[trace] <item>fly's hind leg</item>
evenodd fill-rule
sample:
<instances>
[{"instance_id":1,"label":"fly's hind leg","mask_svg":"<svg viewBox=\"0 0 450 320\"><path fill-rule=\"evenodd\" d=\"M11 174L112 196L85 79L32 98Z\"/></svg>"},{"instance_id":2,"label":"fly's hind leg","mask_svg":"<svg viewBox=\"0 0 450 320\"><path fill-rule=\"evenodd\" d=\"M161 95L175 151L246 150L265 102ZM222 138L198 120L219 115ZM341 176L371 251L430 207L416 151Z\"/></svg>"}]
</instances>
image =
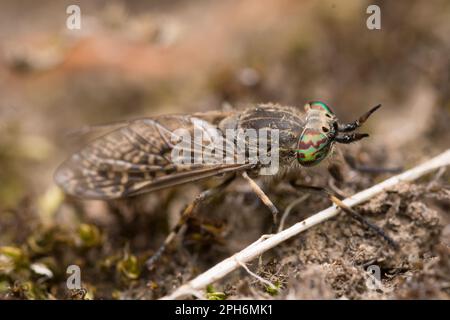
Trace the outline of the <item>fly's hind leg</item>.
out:
<instances>
[{"instance_id":1,"label":"fly's hind leg","mask_svg":"<svg viewBox=\"0 0 450 320\"><path fill-rule=\"evenodd\" d=\"M310 192L315 192L326 195L335 205L348 214L353 218L373 231L380 236L391 246L395 249L399 248L398 244L390 237L385 233L383 229L372 223L355 211L346 205L338 198L331 192L325 188L321 187L314 186L310 186L298 184L291 182L292 185L297 188L303 189Z\"/></svg>"},{"instance_id":2,"label":"fly's hind leg","mask_svg":"<svg viewBox=\"0 0 450 320\"><path fill-rule=\"evenodd\" d=\"M234 179L236 175L232 175L218 185L210 189L204 191L197 195L195 199L188 205L184 209L179 220L170 233L166 238L164 242L155 253L155 254L146 261L146 265L149 270L152 270L155 264L163 254L167 247L175 238L187 221L192 217L195 212L196 207L202 202L207 199L217 194L229 185Z\"/></svg>"}]
</instances>

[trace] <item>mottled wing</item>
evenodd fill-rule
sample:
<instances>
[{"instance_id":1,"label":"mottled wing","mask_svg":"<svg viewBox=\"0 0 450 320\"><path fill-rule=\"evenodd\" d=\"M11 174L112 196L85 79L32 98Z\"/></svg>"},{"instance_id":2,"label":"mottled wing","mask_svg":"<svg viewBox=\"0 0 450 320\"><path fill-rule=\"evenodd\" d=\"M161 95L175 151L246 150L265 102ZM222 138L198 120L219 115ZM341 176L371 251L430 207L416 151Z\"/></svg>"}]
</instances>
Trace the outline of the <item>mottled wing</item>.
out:
<instances>
[{"instance_id":1,"label":"mottled wing","mask_svg":"<svg viewBox=\"0 0 450 320\"><path fill-rule=\"evenodd\" d=\"M155 118L142 119L129 122L126 126L111 132L95 140L73 155L58 168L55 175L55 182L67 193L81 198L100 199L111 199L132 196L206 178L228 172L248 168L249 164L176 164L171 161L171 152L177 137L174 131L181 128L186 129L190 132L199 127L198 118L185 115L172 115ZM206 125L215 128L217 125L206 122ZM201 124L199 130L204 130Z\"/></svg>"}]
</instances>

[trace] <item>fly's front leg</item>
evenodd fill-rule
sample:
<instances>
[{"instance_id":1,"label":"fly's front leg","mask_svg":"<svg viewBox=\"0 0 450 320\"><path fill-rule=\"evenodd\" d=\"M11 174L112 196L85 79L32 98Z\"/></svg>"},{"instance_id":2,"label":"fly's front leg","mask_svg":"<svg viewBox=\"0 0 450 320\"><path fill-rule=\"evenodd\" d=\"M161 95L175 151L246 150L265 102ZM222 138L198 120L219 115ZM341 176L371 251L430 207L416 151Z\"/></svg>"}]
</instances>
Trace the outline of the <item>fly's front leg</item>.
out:
<instances>
[{"instance_id":1,"label":"fly's front leg","mask_svg":"<svg viewBox=\"0 0 450 320\"><path fill-rule=\"evenodd\" d=\"M278 210L276 207L269 198L254 180L248 176L247 172L243 171L242 176L249 184L253 191L267 207L268 207L272 214L273 218L273 222L274 226L276 226L278 222Z\"/></svg>"},{"instance_id":2,"label":"fly's front leg","mask_svg":"<svg viewBox=\"0 0 450 320\"><path fill-rule=\"evenodd\" d=\"M355 211L346 205L338 198L331 192L325 188L321 187L296 184L293 182L290 183L295 187L300 188L310 192L316 192L327 196L335 205L348 214L353 218L363 224L370 229L387 241L389 245L390 245L395 249L399 248L398 244L390 237L385 233L383 229L372 223Z\"/></svg>"},{"instance_id":3,"label":"fly's front leg","mask_svg":"<svg viewBox=\"0 0 450 320\"><path fill-rule=\"evenodd\" d=\"M163 254L167 247L175 238L187 221L192 217L195 212L196 207L203 201L217 194L229 185L234 179L236 175L232 175L225 180L219 185L207 190L200 193L183 211L179 220L158 250L146 261L146 265L149 270L152 270L155 264Z\"/></svg>"},{"instance_id":4,"label":"fly's front leg","mask_svg":"<svg viewBox=\"0 0 450 320\"><path fill-rule=\"evenodd\" d=\"M401 167L394 167L390 168L382 167L375 167L360 165L358 164L353 156L346 154L343 157L345 161L349 166L353 170L365 173L372 173L376 174L387 173L399 173L404 169Z\"/></svg>"}]
</instances>

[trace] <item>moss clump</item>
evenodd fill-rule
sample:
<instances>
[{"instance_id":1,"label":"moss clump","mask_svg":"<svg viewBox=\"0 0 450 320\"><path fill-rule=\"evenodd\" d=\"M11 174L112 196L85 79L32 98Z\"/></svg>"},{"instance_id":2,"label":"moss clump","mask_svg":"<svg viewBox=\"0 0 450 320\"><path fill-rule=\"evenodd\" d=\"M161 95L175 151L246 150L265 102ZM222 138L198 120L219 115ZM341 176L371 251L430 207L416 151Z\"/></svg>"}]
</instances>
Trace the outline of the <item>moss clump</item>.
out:
<instances>
[{"instance_id":1,"label":"moss clump","mask_svg":"<svg viewBox=\"0 0 450 320\"><path fill-rule=\"evenodd\" d=\"M228 297L227 296L224 292L216 291L212 285L208 285L206 289L206 298L209 300L224 300Z\"/></svg>"}]
</instances>

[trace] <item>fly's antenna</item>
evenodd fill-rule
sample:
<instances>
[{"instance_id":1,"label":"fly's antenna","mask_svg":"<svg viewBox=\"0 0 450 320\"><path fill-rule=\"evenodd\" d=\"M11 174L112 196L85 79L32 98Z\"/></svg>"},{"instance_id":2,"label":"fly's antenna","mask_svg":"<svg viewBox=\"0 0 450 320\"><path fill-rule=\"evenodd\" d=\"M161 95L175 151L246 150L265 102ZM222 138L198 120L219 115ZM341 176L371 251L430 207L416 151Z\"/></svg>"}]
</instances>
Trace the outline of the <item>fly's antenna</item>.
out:
<instances>
[{"instance_id":1,"label":"fly's antenna","mask_svg":"<svg viewBox=\"0 0 450 320\"><path fill-rule=\"evenodd\" d=\"M338 124L338 131L341 132L350 132L355 130L363 124L373 113L381 107L381 104L378 104L360 117L359 118L359 119L347 124Z\"/></svg>"},{"instance_id":2,"label":"fly's antenna","mask_svg":"<svg viewBox=\"0 0 450 320\"><path fill-rule=\"evenodd\" d=\"M364 138L369 137L369 134L365 133L350 133L340 136L336 136L334 140L336 142L344 144L348 144L353 142L358 141Z\"/></svg>"}]
</instances>

